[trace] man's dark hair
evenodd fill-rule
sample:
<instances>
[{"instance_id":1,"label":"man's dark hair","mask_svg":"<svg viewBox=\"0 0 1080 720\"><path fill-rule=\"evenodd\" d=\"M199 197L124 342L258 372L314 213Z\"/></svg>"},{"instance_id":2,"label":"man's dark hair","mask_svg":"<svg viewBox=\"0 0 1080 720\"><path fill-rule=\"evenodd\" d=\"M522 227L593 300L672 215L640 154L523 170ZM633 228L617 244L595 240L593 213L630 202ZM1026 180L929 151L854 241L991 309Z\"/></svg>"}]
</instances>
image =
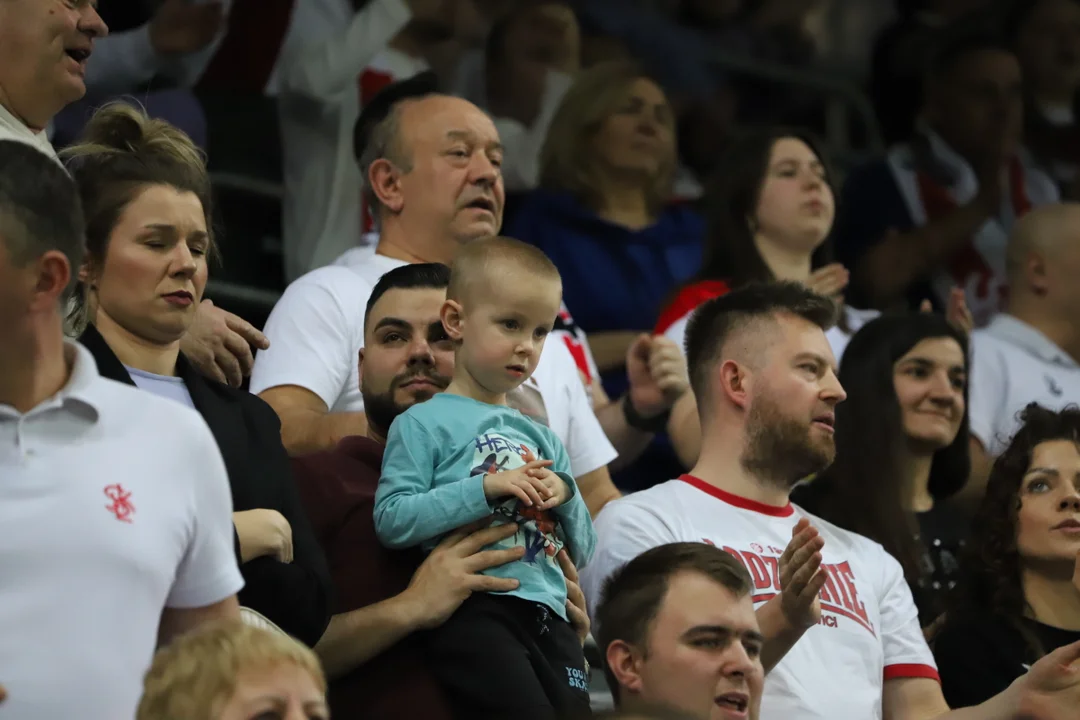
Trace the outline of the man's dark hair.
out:
<instances>
[{"instance_id":1,"label":"man's dark hair","mask_svg":"<svg viewBox=\"0 0 1080 720\"><path fill-rule=\"evenodd\" d=\"M389 84L381 90L363 107L357 120L354 125L353 140L354 157L360 163L377 126L389 117L394 106L407 99L416 99L438 92L438 81L434 71L424 71L403 80Z\"/></svg>"},{"instance_id":2,"label":"man's dark hair","mask_svg":"<svg viewBox=\"0 0 1080 720\"><path fill-rule=\"evenodd\" d=\"M0 239L15 266L25 266L50 251L60 251L65 255L71 267L71 278L69 289L74 286L85 255L85 222L75 183L60 165L39 150L24 143L4 140L0 142Z\"/></svg>"},{"instance_id":3,"label":"man's dark hair","mask_svg":"<svg viewBox=\"0 0 1080 720\"><path fill-rule=\"evenodd\" d=\"M446 289L450 279L450 267L437 263L414 263L396 268L384 274L376 283L368 300L365 311L364 322L366 327L372 309L379 299L388 291L394 289Z\"/></svg>"},{"instance_id":4,"label":"man's dark hair","mask_svg":"<svg viewBox=\"0 0 1080 720\"><path fill-rule=\"evenodd\" d=\"M954 29L945 32L934 48L925 69L928 81L940 81L946 77L968 56L982 52L996 52L1012 55L1016 53L1002 34L988 30L980 25L970 25L961 23Z\"/></svg>"},{"instance_id":5,"label":"man's dark hair","mask_svg":"<svg viewBox=\"0 0 1080 720\"><path fill-rule=\"evenodd\" d=\"M685 340L685 348L691 385L700 405L706 402L710 371L725 344L732 334L752 324L770 321L781 315L790 315L802 318L826 330L834 324L837 310L834 302L828 298L817 294L797 282L777 282L773 283L752 283L701 305L693 313L687 325Z\"/></svg>"},{"instance_id":6,"label":"man's dark hair","mask_svg":"<svg viewBox=\"0 0 1080 720\"><path fill-rule=\"evenodd\" d=\"M740 598L750 593L753 587L749 573L740 561L726 551L704 543L680 542L660 546L642 553L613 574L604 584L596 614L598 646L603 657L612 642L619 640L646 650L649 629L656 617L667 593L671 578L680 573L697 573L705 576L724 587ZM618 703L618 684L610 670L606 669L609 686Z\"/></svg>"}]
</instances>

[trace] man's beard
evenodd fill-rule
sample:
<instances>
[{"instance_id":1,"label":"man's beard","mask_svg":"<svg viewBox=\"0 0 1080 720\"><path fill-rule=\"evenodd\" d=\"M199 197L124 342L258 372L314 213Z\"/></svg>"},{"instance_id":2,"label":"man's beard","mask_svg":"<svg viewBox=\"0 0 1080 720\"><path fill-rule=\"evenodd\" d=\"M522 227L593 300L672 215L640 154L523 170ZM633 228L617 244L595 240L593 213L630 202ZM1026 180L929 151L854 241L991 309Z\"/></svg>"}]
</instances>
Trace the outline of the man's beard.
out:
<instances>
[{"instance_id":1,"label":"man's beard","mask_svg":"<svg viewBox=\"0 0 1080 720\"><path fill-rule=\"evenodd\" d=\"M825 435L819 440L813 439L811 423L803 424L783 414L778 403L768 396L758 398L751 406L747 420L747 445L741 459L742 466L756 478L775 487L790 490L801 481L827 468L835 458L835 444L831 435Z\"/></svg>"},{"instance_id":2,"label":"man's beard","mask_svg":"<svg viewBox=\"0 0 1080 720\"><path fill-rule=\"evenodd\" d=\"M378 435L385 438L394 419L409 409L412 405L426 401L446 388L450 379L434 372L412 372L395 377L387 391L380 393L374 393L361 382L361 391L364 401L364 411L370 428ZM425 377L437 386L439 390L428 390L414 393L410 402L400 403L395 400L396 393L401 386L419 377Z\"/></svg>"}]
</instances>

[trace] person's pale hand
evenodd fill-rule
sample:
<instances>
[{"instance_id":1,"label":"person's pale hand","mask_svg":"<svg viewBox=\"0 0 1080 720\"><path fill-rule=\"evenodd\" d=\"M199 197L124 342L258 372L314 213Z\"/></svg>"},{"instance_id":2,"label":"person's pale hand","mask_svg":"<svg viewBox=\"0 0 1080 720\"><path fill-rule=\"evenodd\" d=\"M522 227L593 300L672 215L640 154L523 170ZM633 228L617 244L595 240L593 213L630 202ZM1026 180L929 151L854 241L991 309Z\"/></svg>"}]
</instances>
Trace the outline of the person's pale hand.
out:
<instances>
[{"instance_id":1,"label":"person's pale hand","mask_svg":"<svg viewBox=\"0 0 1080 720\"><path fill-rule=\"evenodd\" d=\"M166 56L187 54L199 51L210 45L225 23L225 14L223 4L219 1L198 3L187 0L165 0L158 9L150 23L149 34L151 45L157 54Z\"/></svg>"},{"instance_id":2,"label":"person's pale hand","mask_svg":"<svg viewBox=\"0 0 1080 720\"><path fill-rule=\"evenodd\" d=\"M688 385L685 360L675 343L664 337L641 334L633 342L627 352L626 361L629 399L637 413L645 418L651 418L668 411L685 391Z\"/></svg>"},{"instance_id":3,"label":"person's pale hand","mask_svg":"<svg viewBox=\"0 0 1080 720\"><path fill-rule=\"evenodd\" d=\"M580 585L580 581L576 567L570 558L565 547L555 556L566 579L567 593L566 607L568 619L583 645L590 631L591 625L587 610L585 597Z\"/></svg>"},{"instance_id":4,"label":"person's pale hand","mask_svg":"<svg viewBox=\"0 0 1080 720\"><path fill-rule=\"evenodd\" d=\"M520 467L510 470L484 475L483 486L485 497L489 500L512 496L518 498L527 506L542 506L545 501L551 498L553 492L539 479L531 476L530 471L536 469L550 467L552 460L541 459L531 461Z\"/></svg>"},{"instance_id":5,"label":"person's pale hand","mask_svg":"<svg viewBox=\"0 0 1080 720\"><path fill-rule=\"evenodd\" d=\"M201 374L237 388L242 384L244 377L250 374L254 361L252 345L259 349L269 348L269 340L252 325L235 315L215 306L208 298L199 304L194 320L186 333L181 339L181 350L187 359Z\"/></svg>"},{"instance_id":6,"label":"person's pale hand","mask_svg":"<svg viewBox=\"0 0 1080 720\"><path fill-rule=\"evenodd\" d=\"M840 294L847 286L850 280L850 273L841 263L833 263L813 271L807 281L806 286L812 291L820 295L831 298Z\"/></svg>"},{"instance_id":7,"label":"person's pale hand","mask_svg":"<svg viewBox=\"0 0 1080 720\"><path fill-rule=\"evenodd\" d=\"M969 335L974 327L974 319L966 303L966 295L963 289L955 287L951 288L945 315L947 321L958 331L965 335Z\"/></svg>"},{"instance_id":8,"label":"person's pale hand","mask_svg":"<svg viewBox=\"0 0 1080 720\"><path fill-rule=\"evenodd\" d=\"M571 498L571 494L568 485L562 478L548 468L538 468L529 471L530 477L539 481L548 491L549 495L539 506L540 510L545 510L560 506Z\"/></svg>"},{"instance_id":9,"label":"person's pale hand","mask_svg":"<svg viewBox=\"0 0 1080 720\"><path fill-rule=\"evenodd\" d=\"M826 572L821 568L824 540L806 518L801 518L792 531L792 538L779 559L779 572L781 587L781 609L787 622L794 628L805 629L817 624L821 617L820 592L827 578Z\"/></svg>"},{"instance_id":10,"label":"person's pale hand","mask_svg":"<svg viewBox=\"0 0 1080 720\"><path fill-rule=\"evenodd\" d=\"M233 512L233 523L240 541L242 561L246 562L261 556L271 556L284 563L291 563L293 559L293 540L291 526L288 521L280 512L270 509L253 509L253 510Z\"/></svg>"},{"instance_id":11,"label":"person's pale hand","mask_svg":"<svg viewBox=\"0 0 1080 720\"><path fill-rule=\"evenodd\" d=\"M494 577L481 574L485 570L519 560L524 556L525 548L521 546L504 549L482 549L487 546L513 536L519 527L513 524L477 529L478 523L451 533L444 538L427 557L414 574L407 589L399 597L417 628L428 629L441 625L474 592L507 592L516 589L520 583L516 579Z\"/></svg>"},{"instance_id":12,"label":"person's pale hand","mask_svg":"<svg viewBox=\"0 0 1080 720\"><path fill-rule=\"evenodd\" d=\"M666 406L664 410L669 410L689 387L689 380L687 363L681 348L672 340L659 334L653 338L649 360L649 368L652 379L663 394Z\"/></svg>"},{"instance_id":13,"label":"person's pale hand","mask_svg":"<svg viewBox=\"0 0 1080 720\"><path fill-rule=\"evenodd\" d=\"M1047 654L1034 663L1026 674L1017 679L1007 692L1019 692L1018 710L1014 717L1025 720L1075 720L1080 702L1080 642L1074 642Z\"/></svg>"}]
</instances>

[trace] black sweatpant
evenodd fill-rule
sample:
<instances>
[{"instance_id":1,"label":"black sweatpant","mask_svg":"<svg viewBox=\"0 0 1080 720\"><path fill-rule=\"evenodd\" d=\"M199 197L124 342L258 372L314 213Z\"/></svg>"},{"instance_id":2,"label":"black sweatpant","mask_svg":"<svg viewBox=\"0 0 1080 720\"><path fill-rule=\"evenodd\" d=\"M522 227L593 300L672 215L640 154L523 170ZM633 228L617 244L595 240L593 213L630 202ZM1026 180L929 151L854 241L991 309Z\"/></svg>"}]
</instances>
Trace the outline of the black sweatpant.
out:
<instances>
[{"instance_id":1,"label":"black sweatpant","mask_svg":"<svg viewBox=\"0 0 1080 720\"><path fill-rule=\"evenodd\" d=\"M590 716L588 687L583 650L573 627L543 605L511 596L476 593L468 598L449 620L430 634L428 666L438 679L453 705L455 716L461 720L573 720Z\"/></svg>"}]
</instances>

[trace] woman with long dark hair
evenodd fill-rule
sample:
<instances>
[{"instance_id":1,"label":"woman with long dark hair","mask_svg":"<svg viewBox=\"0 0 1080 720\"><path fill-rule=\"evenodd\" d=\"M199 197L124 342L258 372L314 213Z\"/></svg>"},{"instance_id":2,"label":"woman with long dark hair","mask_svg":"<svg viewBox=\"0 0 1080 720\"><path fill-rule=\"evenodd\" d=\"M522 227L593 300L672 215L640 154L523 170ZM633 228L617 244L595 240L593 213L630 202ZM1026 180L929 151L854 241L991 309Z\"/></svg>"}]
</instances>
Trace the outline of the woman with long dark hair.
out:
<instances>
[{"instance_id":1,"label":"woman with long dark hair","mask_svg":"<svg viewBox=\"0 0 1080 720\"><path fill-rule=\"evenodd\" d=\"M829 469L796 493L795 501L826 520L877 541L901 563L919 609L921 623L927 627L941 614L945 594L954 580L965 519L944 502L961 489L969 474L967 399L967 340L964 334L939 315L931 313L884 315L866 324L852 337L842 359L839 377L848 398L837 406L835 427L836 459Z\"/></svg>"},{"instance_id":2,"label":"woman with long dark hair","mask_svg":"<svg viewBox=\"0 0 1080 720\"><path fill-rule=\"evenodd\" d=\"M978 704L1007 687L1042 656L1080 639L1080 409L1073 405L1057 413L1032 403L1021 414L1022 425L994 464L985 494L973 522L973 532L962 557L958 582L949 602L944 625L935 641L935 653L946 699L951 707Z\"/></svg>"},{"instance_id":3,"label":"woman with long dark hair","mask_svg":"<svg viewBox=\"0 0 1080 720\"><path fill-rule=\"evenodd\" d=\"M877 315L876 311L857 311L844 307L842 292L848 281L848 270L831 261L831 246L828 240L835 213L833 178L819 142L809 133L798 129L772 128L753 131L735 141L721 164L722 170L706 193L707 230L701 268L671 300L661 314L655 330L683 346L686 321L693 310L703 302L751 282L789 280L803 283L818 292L837 299L841 311L839 325L828 334L835 353L839 357L851 333L868 319Z\"/></svg>"}]
</instances>

